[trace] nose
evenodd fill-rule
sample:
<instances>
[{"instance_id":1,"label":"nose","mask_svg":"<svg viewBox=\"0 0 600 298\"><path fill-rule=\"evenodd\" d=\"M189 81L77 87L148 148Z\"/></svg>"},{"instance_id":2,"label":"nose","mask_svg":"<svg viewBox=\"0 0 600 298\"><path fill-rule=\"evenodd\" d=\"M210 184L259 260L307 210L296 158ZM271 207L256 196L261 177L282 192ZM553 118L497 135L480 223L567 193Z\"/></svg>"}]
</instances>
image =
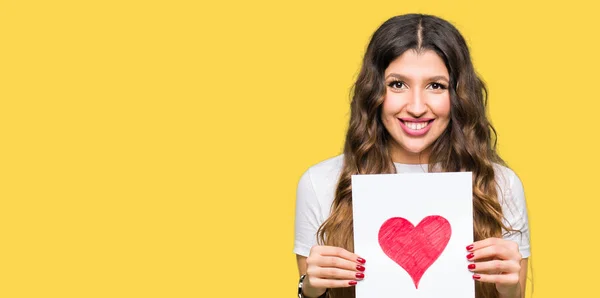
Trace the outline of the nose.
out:
<instances>
[{"instance_id":1,"label":"nose","mask_svg":"<svg viewBox=\"0 0 600 298\"><path fill-rule=\"evenodd\" d=\"M418 118L422 116L426 113L428 108L425 102L425 97L422 93L421 91L417 90L412 92L409 96L409 101L406 108L407 112L412 116L416 118Z\"/></svg>"}]
</instances>

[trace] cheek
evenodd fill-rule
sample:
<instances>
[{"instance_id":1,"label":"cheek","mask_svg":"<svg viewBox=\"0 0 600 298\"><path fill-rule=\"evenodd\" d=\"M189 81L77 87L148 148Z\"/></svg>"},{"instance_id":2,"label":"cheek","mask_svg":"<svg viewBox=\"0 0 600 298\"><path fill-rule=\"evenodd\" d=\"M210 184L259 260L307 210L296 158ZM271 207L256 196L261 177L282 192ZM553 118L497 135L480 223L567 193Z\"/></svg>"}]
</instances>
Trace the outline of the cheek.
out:
<instances>
[{"instance_id":1,"label":"cheek","mask_svg":"<svg viewBox=\"0 0 600 298\"><path fill-rule=\"evenodd\" d=\"M383 114L387 116L391 116L395 115L399 113L402 107L401 98L400 99L398 95L392 95L388 92L384 98L383 105Z\"/></svg>"},{"instance_id":2,"label":"cheek","mask_svg":"<svg viewBox=\"0 0 600 298\"><path fill-rule=\"evenodd\" d=\"M449 119L450 113L450 100L449 95L439 98L439 100L436 100L434 104L431 107L433 112L439 117L448 117Z\"/></svg>"}]
</instances>

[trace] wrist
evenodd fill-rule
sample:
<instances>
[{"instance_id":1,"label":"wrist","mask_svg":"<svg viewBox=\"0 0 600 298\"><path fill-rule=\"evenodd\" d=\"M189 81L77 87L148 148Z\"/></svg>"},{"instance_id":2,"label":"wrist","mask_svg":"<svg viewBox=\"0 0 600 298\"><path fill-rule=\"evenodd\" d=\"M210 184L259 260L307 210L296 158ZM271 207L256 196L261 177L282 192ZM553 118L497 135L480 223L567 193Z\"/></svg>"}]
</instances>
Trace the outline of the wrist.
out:
<instances>
[{"instance_id":1,"label":"wrist","mask_svg":"<svg viewBox=\"0 0 600 298\"><path fill-rule=\"evenodd\" d=\"M326 288L316 288L314 287L310 284L308 276L306 276L302 279L301 283L301 287L302 297L307 298L319 298L323 295L324 295L327 290Z\"/></svg>"},{"instance_id":2,"label":"wrist","mask_svg":"<svg viewBox=\"0 0 600 298\"><path fill-rule=\"evenodd\" d=\"M319 295L317 291L317 294L308 293L308 295L304 290L303 293L303 298L320 298L325 297L326 289L324 289Z\"/></svg>"},{"instance_id":3,"label":"wrist","mask_svg":"<svg viewBox=\"0 0 600 298\"><path fill-rule=\"evenodd\" d=\"M497 290L499 294L499 298L522 298L521 292L519 284L517 284L513 286L503 287L496 287L496 291Z\"/></svg>"}]
</instances>

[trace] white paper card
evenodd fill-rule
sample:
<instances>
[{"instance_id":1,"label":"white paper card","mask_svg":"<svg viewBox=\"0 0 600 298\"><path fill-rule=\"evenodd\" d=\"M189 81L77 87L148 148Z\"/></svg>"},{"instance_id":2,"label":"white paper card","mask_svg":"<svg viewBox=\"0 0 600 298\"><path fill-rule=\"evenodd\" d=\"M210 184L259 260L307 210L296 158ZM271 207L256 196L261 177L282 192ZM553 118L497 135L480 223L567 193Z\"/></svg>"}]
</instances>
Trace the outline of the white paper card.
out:
<instances>
[{"instance_id":1,"label":"white paper card","mask_svg":"<svg viewBox=\"0 0 600 298\"><path fill-rule=\"evenodd\" d=\"M356 287L356 298L435 298L443 297L470 298L475 297L473 275L467 268L468 263L466 246L473 242L472 172L459 172L455 173L420 173L361 175L352 175L354 238L355 252L367 260L364 280L360 281Z\"/></svg>"}]
</instances>

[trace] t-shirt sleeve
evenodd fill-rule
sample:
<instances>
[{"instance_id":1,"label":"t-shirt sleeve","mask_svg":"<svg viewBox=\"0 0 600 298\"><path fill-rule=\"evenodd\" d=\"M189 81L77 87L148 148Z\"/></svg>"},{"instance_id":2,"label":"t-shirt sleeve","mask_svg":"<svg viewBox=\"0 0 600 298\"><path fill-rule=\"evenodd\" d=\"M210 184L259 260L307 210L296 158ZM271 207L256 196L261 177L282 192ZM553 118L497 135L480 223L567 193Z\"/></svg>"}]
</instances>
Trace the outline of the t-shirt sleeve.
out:
<instances>
[{"instance_id":1,"label":"t-shirt sleeve","mask_svg":"<svg viewBox=\"0 0 600 298\"><path fill-rule=\"evenodd\" d=\"M311 177L309 168L302 176L299 181L297 189L295 216L295 228L294 253L304 256L308 256L310 252L311 247L317 244L317 239L316 234L319 227L320 226L321 210Z\"/></svg>"},{"instance_id":2,"label":"t-shirt sleeve","mask_svg":"<svg viewBox=\"0 0 600 298\"><path fill-rule=\"evenodd\" d=\"M509 170L508 180L509 188L503 195L504 199L502 203L504 218L504 224L515 231L504 231L504 239L511 240L518 243L520 252L523 258L528 258L530 255L530 235L528 217L524 191L522 183L518 176L511 170Z\"/></svg>"}]
</instances>

